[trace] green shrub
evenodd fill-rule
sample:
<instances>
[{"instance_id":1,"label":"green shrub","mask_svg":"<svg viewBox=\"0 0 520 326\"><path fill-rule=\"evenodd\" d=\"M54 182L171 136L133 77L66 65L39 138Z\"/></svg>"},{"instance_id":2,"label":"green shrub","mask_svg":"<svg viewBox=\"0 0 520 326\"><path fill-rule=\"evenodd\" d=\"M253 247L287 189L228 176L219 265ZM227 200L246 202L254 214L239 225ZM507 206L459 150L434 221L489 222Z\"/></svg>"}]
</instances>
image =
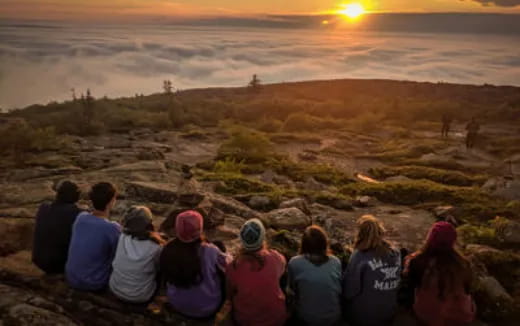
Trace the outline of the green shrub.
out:
<instances>
[{"instance_id":1,"label":"green shrub","mask_svg":"<svg viewBox=\"0 0 520 326\"><path fill-rule=\"evenodd\" d=\"M336 120L320 118L306 113L293 113L287 117L283 126L283 131L288 132L307 132L325 129L337 129L343 127L344 123L340 121Z\"/></svg>"},{"instance_id":2,"label":"green shrub","mask_svg":"<svg viewBox=\"0 0 520 326\"><path fill-rule=\"evenodd\" d=\"M258 125L257 128L259 130L268 133L275 133L280 131L283 125L282 121L277 120L264 118Z\"/></svg>"},{"instance_id":3,"label":"green shrub","mask_svg":"<svg viewBox=\"0 0 520 326\"><path fill-rule=\"evenodd\" d=\"M491 246L496 246L498 243L498 238L497 240L495 229L491 227L487 226L482 226L467 224L465 224L457 228L457 232L460 240L466 244L479 244Z\"/></svg>"},{"instance_id":4,"label":"green shrub","mask_svg":"<svg viewBox=\"0 0 520 326\"><path fill-rule=\"evenodd\" d=\"M373 168L368 172L377 179L384 179L395 176L402 175L412 179L426 179L440 183L449 185L464 186L481 185L487 180L487 176L470 176L464 173L456 171L450 171L441 169L419 166L401 166L397 167L393 167Z\"/></svg>"},{"instance_id":5,"label":"green shrub","mask_svg":"<svg viewBox=\"0 0 520 326\"><path fill-rule=\"evenodd\" d=\"M215 188L216 192L221 194L228 195L251 194L265 193L274 191L274 187L252 178L250 178L238 173L208 173L203 175L201 179L203 181L219 181Z\"/></svg>"},{"instance_id":6,"label":"green shrub","mask_svg":"<svg viewBox=\"0 0 520 326\"><path fill-rule=\"evenodd\" d=\"M348 195L367 195L375 197L380 201L403 205L416 205L426 203L441 203L457 206L460 211L461 218L471 220L489 220L497 215L508 216L514 216L515 213L505 208L505 203L475 188L467 187L460 187L444 185L427 180L412 180L408 181L391 182L373 183L351 183L341 188L341 192Z\"/></svg>"},{"instance_id":7,"label":"green shrub","mask_svg":"<svg viewBox=\"0 0 520 326\"><path fill-rule=\"evenodd\" d=\"M65 138L57 136L53 127L39 128L34 128L30 126L24 121L18 121L0 130L0 153L13 155L17 161L21 160L26 155L32 152L39 152L49 150L56 150L63 146Z\"/></svg>"},{"instance_id":8,"label":"green shrub","mask_svg":"<svg viewBox=\"0 0 520 326\"><path fill-rule=\"evenodd\" d=\"M241 171L245 168L245 164L242 162L238 162L234 159L230 158L225 158L224 160L220 160L216 161L214 165L213 170L215 173L233 173L238 174L243 172Z\"/></svg>"},{"instance_id":9,"label":"green shrub","mask_svg":"<svg viewBox=\"0 0 520 326\"><path fill-rule=\"evenodd\" d=\"M379 129L379 125L384 118L385 118L383 113L375 112L365 112L347 121L350 128L355 130L359 132L363 132L368 133L373 132Z\"/></svg>"},{"instance_id":10,"label":"green shrub","mask_svg":"<svg viewBox=\"0 0 520 326\"><path fill-rule=\"evenodd\" d=\"M259 163L264 162L275 156L273 147L270 141L264 136L258 133L243 129L232 131L232 137L219 147L217 159L221 160L226 159L231 159L237 162L250 163Z\"/></svg>"}]
</instances>

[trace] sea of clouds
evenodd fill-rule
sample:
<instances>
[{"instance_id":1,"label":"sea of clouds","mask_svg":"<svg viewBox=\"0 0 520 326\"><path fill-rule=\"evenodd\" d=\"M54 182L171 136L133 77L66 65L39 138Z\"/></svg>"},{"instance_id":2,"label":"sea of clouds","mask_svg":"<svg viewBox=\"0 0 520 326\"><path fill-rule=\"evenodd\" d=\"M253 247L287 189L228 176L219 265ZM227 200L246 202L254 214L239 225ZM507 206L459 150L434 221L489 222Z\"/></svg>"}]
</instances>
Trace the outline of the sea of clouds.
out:
<instances>
[{"instance_id":1,"label":"sea of clouds","mask_svg":"<svg viewBox=\"0 0 520 326\"><path fill-rule=\"evenodd\" d=\"M149 94L161 91L163 80L170 79L177 89L201 87L245 85L253 74L258 74L263 82L273 82L337 78L375 78L477 84L520 85L520 35L414 33L394 32L294 29L235 27L166 26L90 26L70 25L50 26L28 25L10 25L0 28L0 108L6 109L71 98L71 89L75 88L78 94L90 87L94 96L132 96L137 93Z\"/></svg>"}]
</instances>

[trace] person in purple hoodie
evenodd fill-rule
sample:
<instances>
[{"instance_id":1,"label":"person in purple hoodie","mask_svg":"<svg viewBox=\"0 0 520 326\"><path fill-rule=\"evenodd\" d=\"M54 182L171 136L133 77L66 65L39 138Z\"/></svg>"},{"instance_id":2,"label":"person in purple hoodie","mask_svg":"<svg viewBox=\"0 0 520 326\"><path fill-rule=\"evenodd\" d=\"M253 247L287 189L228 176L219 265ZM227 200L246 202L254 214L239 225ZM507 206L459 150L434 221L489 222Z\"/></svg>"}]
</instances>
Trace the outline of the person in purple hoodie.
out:
<instances>
[{"instance_id":1,"label":"person in purple hoodie","mask_svg":"<svg viewBox=\"0 0 520 326\"><path fill-rule=\"evenodd\" d=\"M189 318L202 319L214 317L223 303L223 274L230 257L214 245L206 241L202 232L203 228L203 217L197 211L186 211L176 216L175 229L176 238L169 242L162 251L160 258L160 265L161 273L167 284L167 294L169 303L175 311Z\"/></svg>"}]
</instances>

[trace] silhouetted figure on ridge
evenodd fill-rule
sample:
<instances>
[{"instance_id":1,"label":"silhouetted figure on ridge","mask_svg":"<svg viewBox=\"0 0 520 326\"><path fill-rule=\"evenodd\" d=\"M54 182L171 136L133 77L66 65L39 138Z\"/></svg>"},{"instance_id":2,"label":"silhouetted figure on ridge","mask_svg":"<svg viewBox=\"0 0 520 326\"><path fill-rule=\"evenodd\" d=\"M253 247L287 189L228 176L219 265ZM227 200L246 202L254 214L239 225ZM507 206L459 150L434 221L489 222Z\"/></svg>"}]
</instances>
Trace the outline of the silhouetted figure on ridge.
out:
<instances>
[{"instance_id":1,"label":"silhouetted figure on ridge","mask_svg":"<svg viewBox=\"0 0 520 326\"><path fill-rule=\"evenodd\" d=\"M467 125L466 128L467 132L466 139L466 148L469 149L474 147L478 133L480 129L480 124L477 122L475 117L473 117Z\"/></svg>"},{"instance_id":2,"label":"silhouetted figure on ridge","mask_svg":"<svg viewBox=\"0 0 520 326\"><path fill-rule=\"evenodd\" d=\"M442 127L441 134L443 138L447 138L449 133L452 121L452 118L446 113L442 115Z\"/></svg>"}]
</instances>

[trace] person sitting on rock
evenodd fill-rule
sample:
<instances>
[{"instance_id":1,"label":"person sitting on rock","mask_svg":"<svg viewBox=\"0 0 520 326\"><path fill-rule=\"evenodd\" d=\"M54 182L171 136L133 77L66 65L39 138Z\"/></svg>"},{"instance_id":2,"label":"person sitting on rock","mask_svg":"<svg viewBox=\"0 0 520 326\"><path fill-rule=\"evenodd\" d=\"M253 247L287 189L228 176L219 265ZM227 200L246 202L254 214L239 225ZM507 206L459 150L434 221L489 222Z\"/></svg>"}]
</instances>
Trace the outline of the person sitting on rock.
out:
<instances>
[{"instance_id":1,"label":"person sitting on rock","mask_svg":"<svg viewBox=\"0 0 520 326\"><path fill-rule=\"evenodd\" d=\"M397 296L400 283L401 265L401 258L400 251L396 250L385 238L385 229L381 222L372 215L364 215L358 221L358 231L355 239L354 250L344 275L344 283L343 293L346 300L345 315L352 325L384 325L391 322L396 312L397 306Z\"/></svg>"},{"instance_id":2,"label":"person sitting on rock","mask_svg":"<svg viewBox=\"0 0 520 326\"><path fill-rule=\"evenodd\" d=\"M325 232L321 227L314 225L308 227L302 236L300 254L289 261L288 267L289 291L294 297L295 316L290 319L293 325L336 325L341 319L341 299L342 285L341 280L342 272L340 259L330 254L328 238Z\"/></svg>"},{"instance_id":3,"label":"person sitting on rock","mask_svg":"<svg viewBox=\"0 0 520 326\"><path fill-rule=\"evenodd\" d=\"M265 242L265 229L261 221L257 219L251 219L244 224L240 231L240 238L242 246L238 255L227 267L226 271L227 281L227 293L232 305L232 315L238 325L259 326L279 326L284 325L287 315L285 296L280 286L280 280L285 273L286 265L286 260L280 253L274 250L267 249Z\"/></svg>"},{"instance_id":4,"label":"person sitting on rock","mask_svg":"<svg viewBox=\"0 0 520 326\"><path fill-rule=\"evenodd\" d=\"M175 227L176 238L170 241L165 247L160 257L160 266L161 272L167 284L167 294L169 303L175 311L189 318L204 319L213 317L218 311L224 300L223 289L223 280L225 269L230 257L214 245L206 241L203 233L203 217L197 211L186 211L176 216Z\"/></svg>"},{"instance_id":5,"label":"person sitting on rock","mask_svg":"<svg viewBox=\"0 0 520 326\"><path fill-rule=\"evenodd\" d=\"M121 300L132 303L149 303L160 286L160 282L158 276L159 264L159 260L162 247L166 243L158 233L154 232L154 228L152 222L153 217L150 209L144 206L132 206L125 214L123 220L123 232L119 238L116 252L114 260L112 264L113 270L110 278L109 285L111 292Z\"/></svg>"},{"instance_id":6,"label":"person sitting on rock","mask_svg":"<svg viewBox=\"0 0 520 326\"><path fill-rule=\"evenodd\" d=\"M78 290L91 291L104 291L107 287L112 269L112 264L115 254L119 237L121 232L121 228L119 224L108 220L110 212L116 201L116 188L110 183L102 182L93 186L89 195L91 201L94 209L92 213L83 212L79 214L73 226L72 235L66 267L66 278L70 286Z\"/></svg>"},{"instance_id":7,"label":"person sitting on rock","mask_svg":"<svg viewBox=\"0 0 520 326\"><path fill-rule=\"evenodd\" d=\"M57 185L57 191L55 200L51 203L44 203L39 207L36 218L33 244L32 259L33 263L47 274L63 274L65 270L72 230L72 228L77 216L81 211L76 204L80 197L80 191L77 185L70 181L63 181Z\"/></svg>"},{"instance_id":8,"label":"person sitting on rock","mask_svg":"<svg viewBox=\"0 0 520 326\"><path fill-rule=\"evenodd\" d=\"M443 325L450 326L471 324L475 316L476 307L469 292L469 288L472 282L472 274L469 262L460 254L454 248L457 236L455 227L448 222L436 222L429 232L426 242L421 250L408 256L405 265L404 275L411 287L415 289L415 300L413 308L417 318L425 325Z\"/></svg>"}]
</instances>

